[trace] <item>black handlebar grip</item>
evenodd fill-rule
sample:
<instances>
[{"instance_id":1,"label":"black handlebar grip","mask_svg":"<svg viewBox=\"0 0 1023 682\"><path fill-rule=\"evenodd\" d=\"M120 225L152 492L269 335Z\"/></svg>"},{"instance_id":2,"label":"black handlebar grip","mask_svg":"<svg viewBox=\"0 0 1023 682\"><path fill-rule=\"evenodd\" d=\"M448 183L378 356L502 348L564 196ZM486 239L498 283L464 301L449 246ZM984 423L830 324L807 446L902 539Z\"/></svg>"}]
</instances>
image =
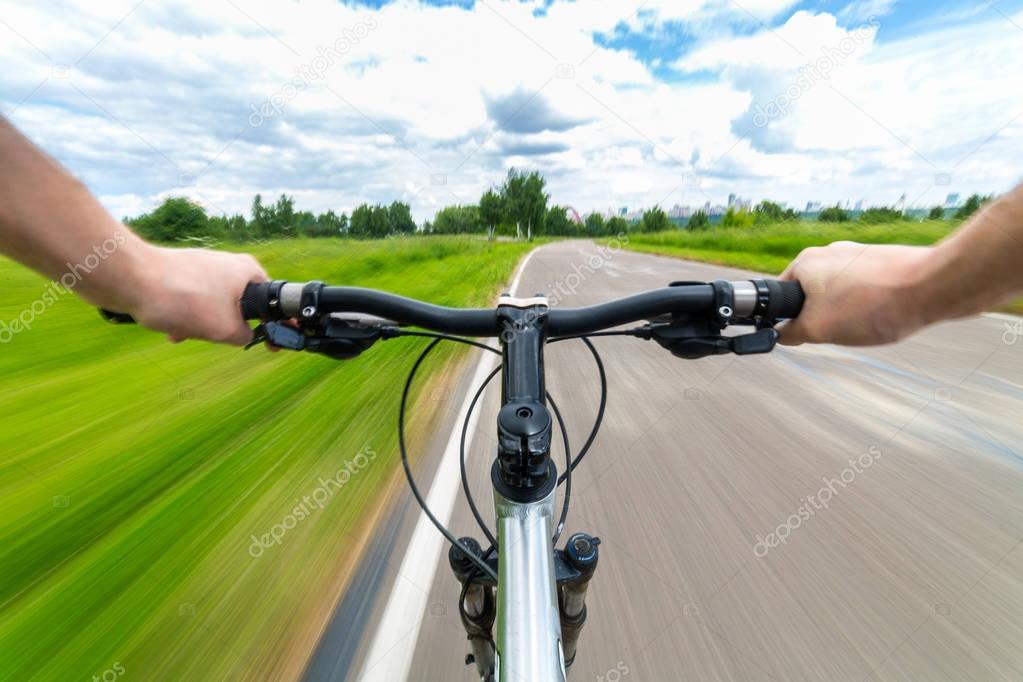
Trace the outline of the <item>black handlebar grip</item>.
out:
<instances>
[{"instance_id":1,"label":"black handlebar grip","mask_svg":"<svg viewBox=\"0 0 1023 682\"><path fill-rule=\"evenodd\" d=\"M245 320L260 320L269 318L269 296L270 282L264 282L262 283L251 283L247 285L244 291L240 302L242 315Z\"/></svg>"},{"instance_id":2,"label":"black handlebar grip","mask_svg":"<svg viewBox=\"0 0 1023 682\"><path fill-rule=\"evenodd\" d=\"M800 283L796 281L767 280L766 284L769 291L768 308L765 316L769 319L787 319L796 318L802 310L805 298L804 292Z\"/></svg>"}]
</instances>

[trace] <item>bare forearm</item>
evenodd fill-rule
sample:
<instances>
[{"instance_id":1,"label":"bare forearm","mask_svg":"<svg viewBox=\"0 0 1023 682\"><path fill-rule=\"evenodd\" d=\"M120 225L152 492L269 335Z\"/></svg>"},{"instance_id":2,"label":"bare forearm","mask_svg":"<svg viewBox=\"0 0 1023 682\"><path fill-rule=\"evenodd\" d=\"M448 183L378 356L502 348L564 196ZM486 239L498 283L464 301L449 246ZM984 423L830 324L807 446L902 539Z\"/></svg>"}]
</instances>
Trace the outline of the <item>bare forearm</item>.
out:
<instances>
[{"instance_id":1,"label":"bare forearm","mask_svg":"<svg viewBox=\"0 0 1023 682\"><path fill-rule=\"evenodd\" d=\"M827 247L806 249L784 272L781 278L802 281L808 295L801 315L781 329L783 344L832 343L847 345L874 345L895 342L934 322L978 314L1023 293L1023 186L987 205L952 235L934 247L914 247L837 242Z\"/></svg>"},{"instance_id":2,"label":"bare forearm","mask_svg":"<svg viewBox=\"0 0 1023 682\"><path fill-rule=\"evenodd\" d=\"M958 230L936 246L930 259L917 276L916 295L920 296L927 322L975 315L990 309L1023 292L1023 185L982 208Z\"/></svg>"},{"instance_id":3,"label":"bare forearm","mask_svg":"<svg viewBox=\"0 0 1023 682\"><path fill-rule=\"evenodd\" d=\"M76 292L95 303L116 309L129 310L133 293L139 289L138 279L145 268L145 254L152 248L110 215L78 180L24 137L5 119L0 116L0 249L18 261L53 279L72 286Z\"/></svg>"}]
</instances>

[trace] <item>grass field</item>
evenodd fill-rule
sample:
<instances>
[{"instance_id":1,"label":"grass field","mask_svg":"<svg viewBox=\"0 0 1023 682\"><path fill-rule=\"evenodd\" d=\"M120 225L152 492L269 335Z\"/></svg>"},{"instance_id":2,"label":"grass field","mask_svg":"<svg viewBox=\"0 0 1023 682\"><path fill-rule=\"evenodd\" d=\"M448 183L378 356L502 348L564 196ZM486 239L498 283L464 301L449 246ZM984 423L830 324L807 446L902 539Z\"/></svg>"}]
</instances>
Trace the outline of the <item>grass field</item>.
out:
<instances>
[{"instance_id":1,"label":"grass field","mask_svg":"<svg viewBox=\"0 0 1023 682\"><path fill-rule=\"evenodd\" d=\"M423 340L405 339L380 343L361 358L342 364L316 356L239 350L195 342L174 346L144 329L107 325L88 307L68 294L37 316L32 327L0 345L0 626L0 680L113 680L272 680L300 665L315 637L315 621L328 613L340 566L353 558L366 517L395 473L397 458L394 428L400 386ZM449 305L486 305L529 246L442 238L374 242L288 241L249 248L275 277L297 280L317 279L385 289ZM0 320L10 321L39 298L47 282L9 261L1 260L0 275L4 293ZM447 350L430 367L435 377L454 361L457 350ZM252 537L269 533L278 524L280 543L254 547ZM302 519L294 508L310 495L313 502ZM354 459L347 476L336 472ZM344 485L320 482L334 476Z\"/></svg>"},{"instance_id":2,"label":"grass field","mask_svg":"<svg viewBox=\"0 0 1023 682\"><path fill-rule=\"evenodd\" d=\"M825 245L835 241L846 240L875 244L894 243L913 245L931 245L949 234L958 224L945 221L907 222L867 225L856 223L786 223L748 228L718 228L691 232L682 230L650 234L630 234L627 249L731 266L771 274L780 274L798 253L808 247ZM1018 301L1003 308L1009 312L1023 313L1023 301Z\"/></svg>"}]
</instances>

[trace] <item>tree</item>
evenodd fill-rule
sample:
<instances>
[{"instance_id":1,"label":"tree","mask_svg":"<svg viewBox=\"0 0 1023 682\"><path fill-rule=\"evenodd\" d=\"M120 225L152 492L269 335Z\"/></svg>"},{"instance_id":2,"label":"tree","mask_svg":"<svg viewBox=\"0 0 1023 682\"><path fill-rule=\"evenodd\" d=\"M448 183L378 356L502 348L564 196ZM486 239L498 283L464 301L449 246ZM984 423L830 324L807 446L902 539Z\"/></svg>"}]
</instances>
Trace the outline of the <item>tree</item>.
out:
<instances>
[{"instance_id":1,"label":"tree","mask_svg":"<svg viewBox=\"0 0 1023 682\"><path fill-rule=\"evenodd\" d=\"M261 194L257 193L254 197L251 207L251 218L250 226L252 233L259 238L265 237L267 233L267 208L263 205Z\"/></svg>"},{"instance_id":2,"label":"tree","mask_svg":"<svg viewBox=\"0 0 1023 682\"><path fill-rule=\"evenodd\" d=\"M248 230L248 226L244 216L236 214L232 216L210 216L207 222L206 235L212 238L220 240L243 241L249 238Z\"/></svg>"},{"instance_id":3,"label":"tree","mask_svg":"<svg viewBox=\"0 0 1023 682\"><path fill-rule=\"evenodd\" d=\"M532 172L526 177L524 203L524 216L527 227L527 237L531 240L535 232L543 232L544 224L544 218L546 217L549 194L545 193L546 181L539 172Z\"/></svg>"},{"instance_id":4,"label":"tree","mask_svg":"<svg viewBox=\"0 0 1023 682\"><path fill-rule=\"evenodd\" d=\"M505 221L505 201L502 195L492 189L488 189L480 198L479 209L479 215L481 223L488 229L488 235L492 240L497 227Z\"/></svg>"},{"instance_id":5,"label":"tree","mask_svg":"<svg viewBox=\"0 0 1023 682\"><path fill-rule=\"evenodd\" d=\"M126 221L135 231L148 240L166 242L178 241L203 238L209 236L209 221L205 209L200 205L185 197L169 197L152 212Z\"/></svg>"},{"instance_id":6,"label":"tree","mask_svg":"<svg viewBox=\"0 0 1023 682\"><path fill-rule=\"evenodd\" d=\"M333 210L329 210L317 216L317 231L319 235L326 236L343 236L348 230L348 216L343 212L339 217Z\"/></svg>"},{"instance_id":7,"label":"tree","mask_svg":"<svg viewBox=\"0 0 1023 682\"><path fill-rule=\"evenodd\" d=\"M886 207L870 207L861 214L859 218L861 222L872 224L896 222L897 221L908 220L908 217L901 211L894 208Z\"/></svg>"},{"instance_id":8,"label":"tree","mask_svg":"<svg viewBox=\"0 0 1023 682\"><path fill-rule=\"evenodd\" d=\"M934 206L930 211L928 215L928 220L943 220L945 213L943 206Z\"/></svg>"},{"instance_id":9,"label":"tree","mask_svg":"<svg viewBox=\"0 0 1023 682\"><path fill-rule=\"evenodd\" d=\"M526 176L512 167L508 172L506 179L501 191L507 218L516 225L516 238L521 238L521 226L524 221L524 216L526 212Z\"/></svg>"},{"instance_id":10,"label":"tree","mask_svg":"<svg viewBox=\"0 0 1023 682\"><path fill-rule=\"evenodd\" d=\"M691 216L687 224L687 228L691 230L701 230L709 227L709 219L706 213L702 210L698 210Z\"/></svg>"},{"instance_id":11,"label":"tree","mask_svg":"<svg viewBox=\"0 0 1023 682\"><path fill-rule=\"evenodd\" d=\"M471 205L456 205L443 208L437 213L432 224L432 231L441 234L459 234L472 233L478 231L481 225L479 207Z\"/></svg>"},{"instance_id":12,"label":"tree","mask_svg":"<svg viewBox=\"0 0 1023 682\"><path fill-rule=\"evenodd\" d=\"M349 235L365 239L377 239L385 237L390 233L390 218L388 209L379 205L371 206L367 204L362 204L353 211L350 221Z\"/></svg>"},{"instance_id":13,"label":"tree","mask_svg":"<svg viewBox=\"0 0 1023 682\"><path fill-rule=\"evenodd\" d=\"M956 220L964 220L969 217L979 209L983 204L991 199L991 196L984 197L977 194L972 194L967 200L956 212L954 216Z\"/></svg>"},{"instance_id":14,"label":"tree","mask_svg":"<svg viewBox=\"0 0 1023 682\"><path fill-rule=\"evenodd\" d=\"M545 234L557 236L569 236L578 232L578 230L573 222L567 217L567 208L555 205L549 208L543 221Z\"/></svg>"},{"instance_id":15,"label":"tree","mask_svg":"<svg viewBox=\"0 0 1023 682\"><path fill-rule=\"evenodd\" d=\"M513 168L509 171L501 191L506 215L516 226L516 233L517 237L521 236L521 227L526 226L527 236L531 237L534 228L541 228L546 211L549 195L544 192L546 181L540 173L534 172L527 174Z\"/></svg>"},{"instance_id":16,"label":"tree","mask_svg":"<svg viewBox=\"0 0 1023 682\"><path fill-rule=\"evenodd\" d=\"M413 234L416 230L416 223L412 217L409 205L402 202L394 201L388 209L389 234Z\"/></svg>"},{"instance_id":17,"label":"tree","mask_svg":"<svg viewBox=\"0 0 1023 682\"><path fill-rule=\"evenodd\" d=\"M640 230L644 232L660 232L672 229L673 225L665 213L658 205L645 211L640 223Z\"/></svg>"},{"instance_id":18,"label":"tree","mask_svg":"<svg viewBox=\"0 0 1023 682\"><path fill-rule=\"evenodd\" d=\"M749 211L742 209L736 211L733 207L729 207L724 216L722 222L722 226L727 227L735 227L742 228L751 227L754 223L754 216Z\"/></svg>"},{"instance_id":19,"label":"tree","mask_svg":"<svg viewBox=\"0 0 1023 682\"><path fill-rule=\"evenodd\" d=\"M584 229L587 235L592 236L601 236L606 234L606 227L604 218L601 214L594 212L585 217L584 224Z\"/></svg>"},{"instance_id":20,"label":"tree","mask_svg":"<svg viewBox=\"0 0 1023 682\"><path fill-rule=\"evenodd\" d=\"M799 217L794 210L790 208L784 208L780 205L774 202L767 200L762 200L753 210L754 223L759 224L767 224L797 219Z\"/></svg>"},{"instance_id":21,"label":"tree","mask_svg":"<svg viewBox=\"0 0 1023 682\"><path fill-rule=\"evenodd\" d=\"M316 216L307 212L299 212L296 216L296 224L298 233L303 236L315 238L338 237L342 235L341 218L331 210Z\"/></svg>"},{"instance_id":22,"label":"tree","mask_svg":"<svg viewBox=\"0 0 1023 682\"><path fill-rule=\"evenodd\" d=\"M626 235L629 231L629 224L627 220L619 216L613 216L605 222L605 233L611 236Z\"/></svg>"},{"instance_id":23,"label":"tree","mask_svg":"<svg viewBox=\"0 0 1023 682\"><path fill-rule=\"evenodd\" d=\"M286 236L295 236L295 220L294 201L292 197L282 194L276 202L269 206L264 205L260 193L253 198L251 227L253 233L260 238L278 238Z\"/></svg>"},{"instance_id":24,"label":"tree","mask_svg":"<svg viewBox=\"0 0 1023 682\"><path fill-rule=\"evenodd\" d=\"M294 236L296 232L295 228L296 216L294 209L294 199L283 193L274 204L266 209L266 219L264 226L266 231L265 236L271 238L278 238L288 236Z\"/></svg>"},{"instance_id":25,"label":"tree","mask_svg":"<svg viewBox=\"0 0 1023 682\"><path fill-rule=\"evenodd\" d=\"M836 204L835 206L826 208L820 212L818 219L822 222L833 222L837 223L848 222L850 219L848 212L841 208L841 206Z\"/></svg>"}]
</instances>

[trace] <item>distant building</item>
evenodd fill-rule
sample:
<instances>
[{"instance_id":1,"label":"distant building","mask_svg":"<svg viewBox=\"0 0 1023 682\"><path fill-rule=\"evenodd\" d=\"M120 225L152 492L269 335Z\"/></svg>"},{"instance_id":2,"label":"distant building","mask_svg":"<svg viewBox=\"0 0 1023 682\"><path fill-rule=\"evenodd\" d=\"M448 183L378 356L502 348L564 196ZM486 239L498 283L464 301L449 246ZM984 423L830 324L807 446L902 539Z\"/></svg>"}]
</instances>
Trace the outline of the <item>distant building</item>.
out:
<instances>
[{"instance_id":1,"label":"distant building","mask_svg":"<svg viewBox=\"0 0 1023 682\"><path fill-rule=\"evenodd\" d=\"M727 207L733 209L740 211L744 210L748 211L752 209L752 199L744 198L734 193L730 193L728 196Z\"/></svg>"},{"instance_id":2,"label":"distant building","mask_svg":"<svg viewBox=\"0 0 1023 682\"><path fill-rule=\"evenodd\" d=\"M815 201L807 201L805 213L813 213L820 212L822 208L822 203Z\"/></svg>"},{"instance_id":3,"label":"distant building","mask_svg":"<svg viewBox=\"0 0 1023 682\"><path fill-rule=\"evenodd\" d=\"M946 196L945 207L948 208L957 208L960 204L960 193L951 193Z\"/></svg>"},{"instance_id":4,"label":"distant building","mask_svg":"<svg viewBox=\"0 0 1023 682\"><path fill-rule=\"evenodd\" d=\"M673 208L668 211L668 218L681 219L688 218L692 213L690 206L683 206L676 204Z\"/></svg>"},{"instance_id":5,"label":"distant building","mask_svg":"<svg viewBox=\"0 0 1023 682\"><path fill-rule=\"evenodd\" d=\"M862 211L864 210L864 206L865 200L861 199L856 202L854 209L856 211Z\"/></svg>"}]
</instances>

